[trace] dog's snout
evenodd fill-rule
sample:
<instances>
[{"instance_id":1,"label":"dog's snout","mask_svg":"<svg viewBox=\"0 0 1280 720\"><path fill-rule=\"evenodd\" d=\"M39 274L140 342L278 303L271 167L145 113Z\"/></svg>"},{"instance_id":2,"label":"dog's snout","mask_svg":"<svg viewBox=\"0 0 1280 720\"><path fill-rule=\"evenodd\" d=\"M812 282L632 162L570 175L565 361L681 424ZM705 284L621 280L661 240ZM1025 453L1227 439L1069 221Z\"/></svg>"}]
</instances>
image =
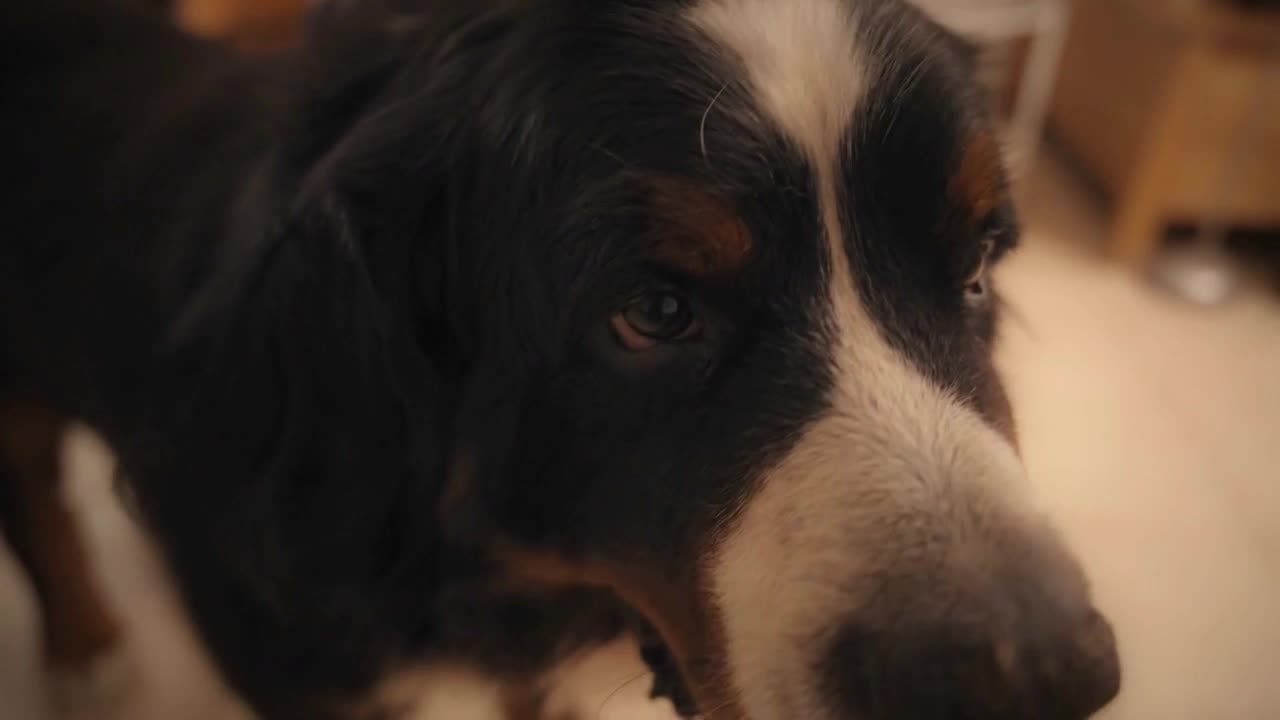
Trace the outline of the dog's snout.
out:
<instances>
[{"instance_id":1,"label":"dog's snout","mask_svg":"<svg viewBox=\"0 0 1280 720\"><path fill-rule=\"evenodd\" d=\"M1084 720L1114 699L1120 687L1120 668L1112 628L1101 614L1091 608L1046 624L1043 614L1011 623L972 624L973 613L960 612L961 620L942 619L918 625L904 614L892 628L851 623L838 633L830 654L825 675L841 716L870 720L909 718L916 720Z\"/></svg>"},{"instance_id":2,"label":"dog's snout","mask_svg":"<svg viewBox=\"0 0 1280 720\"><path fill-rule=\"evenodd\" d=\"M1081 624L1073 629L1060 653L1064 664L1060 671L1049 676L1049 685L1057 690L1063 704L1080 716L1086 716L1102 708L1118 694L1121 680L1120 665L1113 631L1107 620L1097 611L1091 610Z\"/></svg>"}]
</instances>

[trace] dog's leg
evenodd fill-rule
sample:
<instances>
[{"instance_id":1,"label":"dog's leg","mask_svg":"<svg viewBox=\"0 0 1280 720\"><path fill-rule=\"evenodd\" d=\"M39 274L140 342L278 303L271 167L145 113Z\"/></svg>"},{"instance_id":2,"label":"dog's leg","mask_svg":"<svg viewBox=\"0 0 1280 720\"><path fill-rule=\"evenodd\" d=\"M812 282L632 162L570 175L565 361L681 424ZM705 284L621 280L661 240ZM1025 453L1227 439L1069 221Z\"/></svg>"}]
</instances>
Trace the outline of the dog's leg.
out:
<instances>
[{"instance_id":1,"label":"dog's leg","mask_svg":"<svg viewBox=\"0 0 1280 720\"><path fill-rule=\"evenodd\" d=\"M119 652L122 631L106 607L91 570L89 559L73 515L62 498L58 457L63 424L60 418L36 406L10 403L0 405L0 525L18 560L31 579L42 615L45 657L55 684L56 700L65 707L91 703L117 685L123 662Z\"/></svg>"}]
</instances>

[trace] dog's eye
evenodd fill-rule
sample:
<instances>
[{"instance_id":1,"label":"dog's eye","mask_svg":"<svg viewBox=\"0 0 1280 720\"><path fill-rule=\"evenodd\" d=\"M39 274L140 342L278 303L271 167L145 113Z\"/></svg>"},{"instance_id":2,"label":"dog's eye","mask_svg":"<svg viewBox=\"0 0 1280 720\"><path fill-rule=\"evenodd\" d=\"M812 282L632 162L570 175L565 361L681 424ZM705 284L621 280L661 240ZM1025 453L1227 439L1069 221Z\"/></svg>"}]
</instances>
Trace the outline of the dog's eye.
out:
<instances>
[{"instance_id":1,"label":"dog's eye","mask_svg":"<svg viewBox=\"0 0 1280 720\"><path fill-rule=\"evenodd\" d=\"M697 319L689 302L673 292L665 291L638 295L629 300L622 310L612 316L611 325L620 343L628 349L634 351L648 350L658 344L679 341L694 337L700 331Z\"/></svg>"},{"instance_id":2,"label":"dog's eye","mask_svg":"<svg viewBox=\"0 0 1280 720\"><path fill-rule=\"evenodd\" d=\"M964 290L966 301L971 304L978 305L986 302L990 294L990 260L994 245L994 241L986 240L983 245L977 266L965 281Z\"/></svg>"}]
</instances>

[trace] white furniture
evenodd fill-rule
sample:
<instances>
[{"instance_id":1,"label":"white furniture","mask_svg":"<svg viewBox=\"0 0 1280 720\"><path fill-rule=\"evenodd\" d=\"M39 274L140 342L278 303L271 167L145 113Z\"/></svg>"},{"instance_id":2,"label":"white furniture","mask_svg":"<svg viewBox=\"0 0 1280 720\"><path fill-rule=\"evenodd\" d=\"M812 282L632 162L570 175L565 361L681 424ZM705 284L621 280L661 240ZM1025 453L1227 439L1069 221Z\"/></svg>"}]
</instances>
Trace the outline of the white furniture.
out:
<instances>
[{"instance_id":1,"label":"white furniture","mask_svg":"<svg viewBox=\"0 0 1280 720\"><path fill-rule=\"evenodd\" d=\"M1006 150L1011 170L1016 178L1024 176L1033 162L1042 137L1065 39L1069 9L1066 0L912 0L945 26L978 45L981 52L980 72L996 98L1012 96L1006 119Z\"/></svg>"}]
</instances>

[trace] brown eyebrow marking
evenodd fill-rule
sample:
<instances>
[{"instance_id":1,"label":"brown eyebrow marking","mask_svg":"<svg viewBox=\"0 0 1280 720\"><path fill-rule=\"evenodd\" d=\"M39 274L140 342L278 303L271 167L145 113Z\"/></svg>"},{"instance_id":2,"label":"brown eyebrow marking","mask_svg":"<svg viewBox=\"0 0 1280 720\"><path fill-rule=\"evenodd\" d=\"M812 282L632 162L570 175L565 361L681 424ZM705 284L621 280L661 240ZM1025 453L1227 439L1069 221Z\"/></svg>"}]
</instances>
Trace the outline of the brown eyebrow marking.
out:
<instances>
[{"instance_id":1,"label":"brown eyebrow marking","mask_svg":"<svg viewBox=\"0 0 1280 720\"><path fill-rule=\"evenodd\" d=\"M1002 154L997 140L990 131L982 130L971 135L959 153L959 160L949 182L948 191L953 200L967 210L974 225L980 224L1003 204L1005 193L1004 171Z\"/></svg>"},{"instance_id":2,"label":"brown eyebrow marking","mask_svg":"<svg viewBox=\"0 0 1280 720\"><path fill-rule=\"evenodd\" d=\"M657 217L655 245L657 261L699 278L721 278L731 276L741 270L750 256L753 244L749 230L739 216L723 201L688 181L665 179L653 182L653 206Z\"/></svg>"}]
</instances>

